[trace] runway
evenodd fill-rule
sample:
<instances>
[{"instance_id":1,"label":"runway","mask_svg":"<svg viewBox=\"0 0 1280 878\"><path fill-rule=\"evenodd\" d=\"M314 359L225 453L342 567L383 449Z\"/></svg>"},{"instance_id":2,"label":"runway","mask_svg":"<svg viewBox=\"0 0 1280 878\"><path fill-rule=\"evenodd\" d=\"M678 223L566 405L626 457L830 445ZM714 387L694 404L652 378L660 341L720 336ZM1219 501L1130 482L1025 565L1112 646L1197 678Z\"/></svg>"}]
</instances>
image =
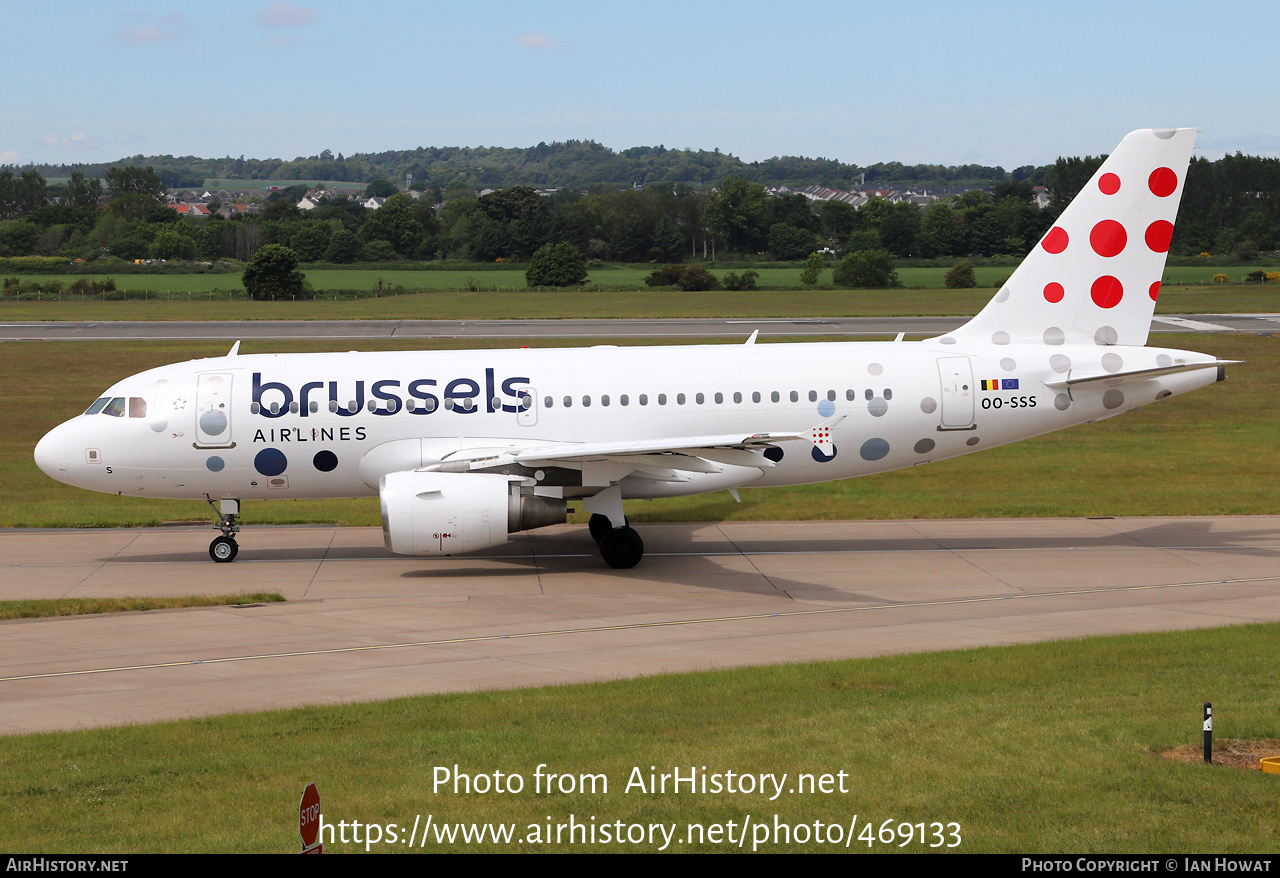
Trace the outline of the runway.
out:
<instances>
[{"instance_id":1,"label":"runway","mask_svg":"<svg viewBox=\"0 0 1280 878\"><path fill-rule=\"evenodd\" d=\"M745 337L758 329L762 338L773 336L893 336L899 332L925 337L944 334L967 322L968 316L947 317L876 317L769 319L688 318L684 319L447 320L259 321L137 321L0 323L0 341L69 340L217 340L230 342L241 339L347 339L508 338L684 338ZM1268 334L1280 331L1280 314L1158 315L1152 323L1151 333L1232 333Z\"/></svg>"},{"instance_id":2,"label":"runway","mask_svg":"<svg viewBox=\"0 0 1280 878\"><path fill-rule=\"evenodd\" d=\"M648 554L634 571L603 567L583 526L566 525L534 531L479 556L431 559L390 556L378 528L246 527L237 562L215 566L206 555L212 527L0 532L0 598L280 591L289 603L0 622L0 732L15 733L135 723L220 713L389 698L424 693L571 683L681 671L994 645L1110 633L1165 630L1280 620L1280 516L1249 517L741 523L637 525Z\"/></svg>"}]
</instances>

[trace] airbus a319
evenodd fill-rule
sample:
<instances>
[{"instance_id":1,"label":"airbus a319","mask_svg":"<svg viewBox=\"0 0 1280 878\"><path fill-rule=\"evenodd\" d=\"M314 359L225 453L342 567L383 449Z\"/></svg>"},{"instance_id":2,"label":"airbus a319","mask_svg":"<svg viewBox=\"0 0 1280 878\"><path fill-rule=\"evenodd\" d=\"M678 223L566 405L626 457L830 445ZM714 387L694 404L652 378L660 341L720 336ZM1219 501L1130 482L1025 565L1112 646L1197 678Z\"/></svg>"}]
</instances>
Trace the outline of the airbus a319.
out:
<instances>
[{"instance_id":1,"label":"airbus a319","mask_svg":"<svg viewBox=\"0 0 1280 878\"><path fill-rule=\"evenodd\" d=\"M615 568L631 568L643 558L643 541L624 516L623 500L847 479L950 458L1129 411L1222 380L1225 363L1210 355L1145 346L1195 135L1194 129L1137 130L1126 137L980 314L952 333L921 341L784 344L731 345L463 351L238 355L190 361L141 372L109 387L83 413L50 431L34 449L42 471L69 485L126 496L205 499L219 508L221 534L209 546L214 561L235 559L242 500L379 496L386 547L397 554L461 554L504 543L512 533L566 521L567 503L581 501L604 560Z\"/></svg>"}]
</instances>

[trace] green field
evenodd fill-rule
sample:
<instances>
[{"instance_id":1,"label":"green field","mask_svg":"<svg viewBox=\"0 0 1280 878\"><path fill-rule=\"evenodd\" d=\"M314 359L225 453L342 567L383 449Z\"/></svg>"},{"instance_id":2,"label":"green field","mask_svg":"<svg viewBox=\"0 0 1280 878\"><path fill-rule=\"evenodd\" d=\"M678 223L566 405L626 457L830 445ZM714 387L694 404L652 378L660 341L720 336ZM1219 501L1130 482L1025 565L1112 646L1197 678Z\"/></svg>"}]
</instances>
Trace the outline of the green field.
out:
<instances>
[{"instance_id":1,"label":"green field","mask_svg":"<svg viewBox=\"0 0 1280 878\"><path fill-rule=\"evenodd\" d=\"M867 478L800 487L741 490L741 505L725 493L628 504L628 515L636 522L734 520L993 517L1091 515L1269 514L1280 512L1280 495L1273 489L1280 431L1280 410L1270 402L1280 396L1280 341L1248 335L1161 335L1158 343L1247 362L1229 368L1230 380L1133 413L962 458ZM0 388L10 412L0 444L0 526L111 526L156 524L168 520L209 520L209 509L201 502L122 498L80 490L52 481L35 467L31 451L44 431L83 410L110 382L145 369L180 360L225 354L226 344L198 342L47 342L0 344ZM377 499L264 501L245 503L245 523L333 522L345 525L379 525ZM552 346L544 340L360 342L364 350L478 347ZM341 350L347 343L251 341L241 346L241 352ZM647 340L581 340L557 344L643 343Z\"/></svg>"},{"instance_id":2,"label":"green field","mask_svg":"<svg viewBox=\"0 0 1280 878\"><path fill-rule=\"evenodd\" d=\"M76 732L0 737L0 849L48 853L296 852L299 848L297 803L307 782L318 783L326 822L398 823L406 837L414 821L512 823L518 838L550 822L676 824L679 839L689 823L835 824L855 827L849 851L868 851L862 827L888 824L891 843L874 842L873 852L931 850L915 841L896 847L901 824L957 823L960 852L1051 853L1274 853L1280 843L1275 808L1280 777L1160 758L1162 751L1199 742L1201 701L1214 701L1216 739L1280 739L1280 689L1273 685L1278 624L665 676L585 685L434 696ZM657 773L701 767L711 773L831 774L831 792L656 794L623 791L636 767L646 779L653 765ZM519 773L526 784L519 794L456 794L432 788L436 769L472 774ZM427 851L656 851L661 844L436 844ZM532 792L538 765L547 773L605 775L609 788L571 794ZM782 852L844 851L844 845L812 842L762 843L759 850ZM737 845L672 841L667 851L735 851ZM326 843L325 853L364 852L365 845ZM408 845L386 843L371 850L404 853Z\"/></svg>"},{"instance_id":3,"label":"green field","mask_svg":"<svg viewBox=\"0 0 1280 878\"><path fill-rule=\"evenodd\" d=\"M411 293L402 295L287 302L253 302L230 292L236 283L235 275L137 275L116 277L117 287L129 291L127 300L0 300L0 320L17 322L39 320L146 320L503 319L723 317L728 318L794 318L860 316L972 315L982 308L993 295L992 289L960 290L931 289L879 290L768 290L748 292L689 292L655 291L645 288L624 291L566 290L523 292L504 291ZM1280 313L1280 288L1274 285L1223 285L1162 287L1157 312L1165 314L1226 313ZM342 283L359 283L358 289L368 294L380 279L392 284L394 272L347 272ZM504 272L487 272L486 279Z\"/></svg>"}]
</instances>

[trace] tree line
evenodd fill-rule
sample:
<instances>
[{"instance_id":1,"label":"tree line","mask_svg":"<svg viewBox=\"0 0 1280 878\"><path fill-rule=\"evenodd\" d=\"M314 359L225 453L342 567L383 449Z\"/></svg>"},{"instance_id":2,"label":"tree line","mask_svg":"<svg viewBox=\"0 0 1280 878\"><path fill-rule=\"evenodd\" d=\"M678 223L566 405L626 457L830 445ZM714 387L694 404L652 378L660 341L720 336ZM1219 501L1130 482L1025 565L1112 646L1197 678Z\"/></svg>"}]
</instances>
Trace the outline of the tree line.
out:
<instances>
[{"instance_id":1,"label":"tree line","mask_svg":"<svg viewBox=\"0 0 1280 878\"><path fill-rule=\"evenodd\" d=\"M1008 180L924 206L873 198L858 210L841 201L814 202L799 194L769 197L763 185L732 174L712 188L682 183L633 188L563 189L546 198L527 185L515 185L477 197L466 181L452 180L441 194L444 206L396 192L375 211L345 197L322 198L318 207L304 212L295 205L307 188L297 186L272 194L259 214L229 218L184 218L165 204L166 186L154 168L109 166L101 179L75 170L65 184L49 187L38 170L0 170L0 256L44 255L81 259L249 260L265 243L287 246L306 263L334 263L449 260L526 262L544 244L571 243L588 259L631 263L696 261L729 257L796 261L826 247L842 253L884 251L894 257L952 258L1025 255L1099 166L1103 157L1061 158L1044 175L1051 199L1048 208L1036 207L1031 179ZM1175 254L1249 257L1276 248L1280 232L1280 160L1238 155L1216 161L1192 160L1172 249ZM385 180L370 184L370 190L395 191Z\"/></svg>"}]
</instances>

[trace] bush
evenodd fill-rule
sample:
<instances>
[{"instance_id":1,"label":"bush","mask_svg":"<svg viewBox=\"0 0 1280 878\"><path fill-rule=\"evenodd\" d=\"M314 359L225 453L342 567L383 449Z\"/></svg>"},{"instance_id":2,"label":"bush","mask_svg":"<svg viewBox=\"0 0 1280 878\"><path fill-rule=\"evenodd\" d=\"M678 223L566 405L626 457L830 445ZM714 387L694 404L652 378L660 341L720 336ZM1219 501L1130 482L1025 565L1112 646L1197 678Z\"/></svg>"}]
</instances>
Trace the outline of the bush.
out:
<instances>
[{"instance_id":1,"label":"bush","mask_svg":"<svg viewBox=\"0 0 1280 878\"><path fill-rule=\"evenodd\" d=\"M821 274L825 267L825 260L819 253L813 252L807 257L800 274L800 282L806 286L814 286L817 284Z\"/></svg>"},{"instance_id":2,"label":"bush","mask_svg":"<svg viewBox=\"0 0 1280 878\"><path fill-rule=\"evenodd\" d=\"M890 254L884 250L855 251L845 256L833 272L833 282L838 286L848 288L887 288L899 285Z\"/></svg>"},{"instance_id":3,"label":"bush","mask_svg":"<svg viewBox=\"0 0 1280 878\"><path fill-rule=\"evenodd\" d=\"M648 286L676 286L682 291L703 291L715 289L720 285L718 279L701 264L668 266L654 271L644 280ZM758 273L748 270L743 277L734 279L739 283L743 283L747 275L751 275L750 282L753 286Z\"/></svg>"},{"instance_id":4,"label":"bush","mask_svg":"<svg viewBox=\"0 0 1280 878\"><path fill-rule=\"evenodd\" d=\"M944 279L945 286L949 289L970 289L978 287L973 263L965 259L949 270Z\"/></svg>"},{"instance_id":5,"label":"bush","mask_svg":"<svg viewBox=\"0 0 1280 878\"><path fill-rule=\"evenodd\" d=\"M298 268L299 261L297 255L290 248L277 244L266 244L258 250L242 275L242 279L247 296L256 300L268 300L298 298L313 298L313 293L305 282L305 277Z\"/></svg>"},{"instance_id":6,"label":"bush","mask_svg":"<svg viewBox=\"0 0 1280 878\"><path fill-rule=\"evenodd\" d=\"M752 269L748 269L740 276L733 272L729 272L725 274L722 280L722 284L726 290L735 291L748 291L756 289L756 283L758 276L758 272Z\"/></svg>"},{"instance_id":7,"label":"bush","mask_svg":"<svg viewBox=\"0 0 1280 878\"><path fill-rule=\"evenodd\" d=\"M588 274L582 255L572 243L563 242L554 244L548 243L539 248L531 258L529 268L526 272L526 284L531 287L551 286L556 287L578 286L587 280Z\"/></svg>"}]
</instances>

